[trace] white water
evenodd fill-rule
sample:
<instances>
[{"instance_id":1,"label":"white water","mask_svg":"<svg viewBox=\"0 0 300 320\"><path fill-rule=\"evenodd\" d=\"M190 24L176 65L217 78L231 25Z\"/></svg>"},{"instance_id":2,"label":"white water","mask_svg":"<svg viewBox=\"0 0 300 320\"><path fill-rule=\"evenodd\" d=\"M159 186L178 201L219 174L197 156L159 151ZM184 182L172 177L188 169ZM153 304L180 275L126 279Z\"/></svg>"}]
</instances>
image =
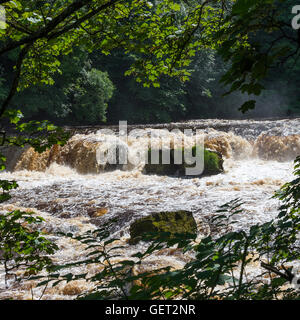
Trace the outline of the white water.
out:
<instances>
[{"instance_id":1,"label":"white water","mask_svg":"<svg viewBox=\"0 0 300 320\"><path fill-rule=\"evenodd\" d=\"M223 151L225 158L223 174L207 177L188 179L160 176L144 175L139 167L128 171L118 170L96 174L92 173L84 175L77 173L76 170L95 165L91 155L86 152L86 141L99 143L104 136L96 133L75 136L70 144L73 148L77 146L77 151L71 155L77 161L73 168L52 161L47 167L39 166L39 171L30 171L28 163L41 163L41 158L32 155L18 164L19 171L2 173L0 179L13 179L19 182L20 188L12 192L13 197L8 204L2 205L1 211L12 210L17 207L30 208L45 218L44 229L60 246L60 250L55 256L56 262L74 261L82 256L82 247L66 238L54 236L57 231L79 233L101 224L111 217L118 217L119 221L118 226L111 230L114 235L121 238L123 244L129 238L128 227L134 219L153 212L177 210L191 210L200 228L207 230L207 221L220 205L236 198L241 198L243 202L243 213L236 217L235 229L246 229L253 224L268 221L276 216L279 201L271 198L274 192L282 185L293 178L293 159L300 149L299 137L300 131L300 120L267 121L257 123L246 120L229 122L232 129L229 133L211 128L213 120L196 123L209 127L202 129L210 146ZM43 299L71 299L75 297L69 293L79 293L89 288L86 283L78 282L68 285L62 284L56 288L46 290ZM32 299L31 287L34 283L25 282L20 285L0 291L0 297L11 297L19 299ZM164 252L161 259L155 259L159 266L170 264L175 267L181 267L185 258L177 252L171 253ZM144 137L138 136L127 144L132 148L145 147ZM88 214L92 210L104 210L103 216L91 219ZM122 253L129 257L139 246L135 247L127 245L127 249ZM34 288L34 299L38 298L42 289ZM273 138L272 142L262 139L266 136ZM220 127L224 122L216 121L215 125ZM89 144L88 150L95 148ZM84 153L81 145L85 145ZM217 142L212 140L219 137ZM274 159L268 160L274 155ZM0 288L4 286L3 281Z\"/></svg>"}]
</instances>

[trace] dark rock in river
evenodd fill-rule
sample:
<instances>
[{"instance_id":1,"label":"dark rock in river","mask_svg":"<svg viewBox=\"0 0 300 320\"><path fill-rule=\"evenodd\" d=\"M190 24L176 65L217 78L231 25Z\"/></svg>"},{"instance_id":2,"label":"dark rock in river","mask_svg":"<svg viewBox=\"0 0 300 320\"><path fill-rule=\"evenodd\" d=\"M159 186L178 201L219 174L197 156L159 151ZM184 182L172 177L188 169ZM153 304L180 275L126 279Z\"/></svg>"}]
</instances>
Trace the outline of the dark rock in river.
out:
<instances>
[{"instance_id":1,"label":"dark rock in river","mask_svg":"<svg viewBox=\"0 0 300 320\"><path fill-rule=\"evenodd\" d=\"M148 149L148 162L144 168L144 173L149 174L163 175L176 176L187 176L186 169L195 167L195 163L191 164L188 164L185 159L184 154L186 152L194 157L196 156L196 149L202 147L194 146L191 150L177 149L168 149L162 150ZM191 176L211 175L218 174L224 172L223 165L223 160L222 156L219 152L208 149L202 149L203 153L204 161L204 165L203 172L198 174L194 174ZM151 152L158 154L158 163L154 163L151 160ZM176 154L181 156L183 160L181 164L177 164L175 160ZM169 164L164 164L163 158L164 156L166 160L169 156Z\"/></svg>"},{"instance_id":2,"label":"dark rock in river","mask_svg":"<svg viewBox=\"0 0 300 320\"><path fill-rule=\"evenodd\" d=\"M149 240L158 238L160 234L165 233L169 233L170 238L174 238L177 233L186 238L196 238L197 230L197 225L192 213L188 211L177 211L173 212L165 212L155 213L150 215L146 217L141 218L132 223L130 227L130 235L131 237L129 243L131 244L135 244L141 240L145 240L145 235L153 233L153 237Z\"/></svg>"},{"instance_id":3,"label":"dark rock in river","mask_svg":"<svg viewBox=\"0 0 300 320\"><path fill-rule=\"evenodd\" d=\"M92 218L95 218L100 217L104 215L109 212L109 209L104 207L100 207L98 208L88 208L87 211L88 215Z\"/></svg>"}]
</instances>

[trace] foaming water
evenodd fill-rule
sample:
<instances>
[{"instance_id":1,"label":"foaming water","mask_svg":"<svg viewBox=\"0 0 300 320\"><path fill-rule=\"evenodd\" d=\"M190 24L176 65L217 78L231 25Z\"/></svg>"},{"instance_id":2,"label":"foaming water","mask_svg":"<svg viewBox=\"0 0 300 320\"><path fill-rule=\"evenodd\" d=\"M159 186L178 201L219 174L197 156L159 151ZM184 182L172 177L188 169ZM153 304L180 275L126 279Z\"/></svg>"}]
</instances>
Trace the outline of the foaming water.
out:
<instances>
[{"instance_id":1,"label":"foaming water","mask_svg":"<svg viewBox=\"0 0 300 320\"><path fill-rule=\"evenodd\" d=\"M21 188L13 191L9 203L0 207L1 212L13 210L17 208L29 209L44 217L46 221L43 226L49 237L57 242L60 248L54 257L55 262L60 263L81 259L84 248L72 240L57 236L56 232L73 232L78 233L100 226L110 218L118 218L118 223L111 230L111 235L120 238L126 249L120 253L128 258L143 245L130 246L127 242L129 226L137 218L153 212L177 210L188 210L192 211L199 228L210 232L208 221L220 205L237 198L242 198L244 211L236 217L237 223L233 226L233 230L246 229L254 224L268 221L277 215L278 200L272 198L273 193L282 185L293 178L293 160L299 152L299 134L294 127L288 131L292 121L293 125L300 124L298 120L289 120L288 126L285 121L247 122L230 122L231 130L220 130L221 123L225 127L228 123L220 120L217 126L200 128L198 134L203 136L206 147L221 152L224 158L224 174L188 179L142 174L142 166L124 166L106 169L97 165L95 153L97 148L101 148L118 138L97 131L84 134L76 133L64 147L55 146L51 150L39 155L31 149L25 150L17 162L13 172L0 173L1 179L17 180ZM148 134L157 135L156 146L162 143L158 136L163 133L165 137L181 140L183 133L164 132L160 129L141 128L143 129L129 138L126 145L137 153L148 149ZM89 284L80 281L68 284L63 283L56 288L46 290L43 299L71 299L80 293L90 289ZM31 285L37 297L42 293L42 289L36 288L34 283L25 282L20 285L1 292L0 297L10 297L22 299L31 299ZM160 252L155 259L158 268L169 264L176 268L180 268L188 258L175 250ZM237 134L243 124L246 134ZM79 266L74 272L84 272ZM0 289L3 285L3 275L0 279ZM144 268L154 263L149 260ZM206 124L202 123L202 127L211 123L206 119ZM190 136L189 145L193 145L193 140ZM90 269L91 274L96 270Z\"/></svg>"},{"instance_id":2,"label":"foaming water","mask_svg":"<svg viewBox=\"0 0 300 320\"><path fill-rule=\"evenodd\" d=\"M132 161L125 165L99 165L96 156L97 150L104 153L111 145L115 145L122 149L126 149L131 158L139 159L151 147L178 147L182 146L191 147L198 141L204 141L205 147L219 152L226 158L242 159L257 158L266 160L287 161L293 160L300 152L300 119L292 120L263 121L245 120L199 120L176 124L159 125L163 128L151 129L146 126L129 128L128 137L125 139L117 134L116 129L111 128L109 133L108 129L94 130L81 129L84 133L80 133L79 129L74 131L74 134L65 146L55 146L41 154L35 152L32 148L28 148L11 166L15 171L24 169L38 171L45 171L54 163L74 168L79 174L100 173L116 169L127 170L137 169L142 170L143 166L141 161ZM185 134L185 130L193 130L193 136Z\"/></svg>"},{"instance_id":3,"label":"foaming water","mask_svg":"<svg viewBox=\"0 0 300 320\"><path fill-rule=\"evenodd\" d=\"M45 172L33 172L24 170L13 173L2 174L0 178L15 179L20 183L20 189L13 191L13 197L9 202L23 205L25 203L31 207L39 207L39 203L46 203L59 202L63 198L62 211L56 213L59 215L70 210L73 217L80 216L87 216L86 209L92 203L94 207L103 206L110 208L106 217L116 217L127 219L128 223L137 216L142 216L154 211L167 210L178 210L182 209L191 210L197 215L208 215L220 205L234 198L242 198L248 205L252 205L258 208L249 216L254 222L264 221L270 217L263 209L266 204L274 205L277 200L271 199L272 193L288 180L292 179L293 163L289 162L266 161L258 159L242 160L227 159L224 163L225 173L213 176L189 179L150 175L144 175L139 170L127 171L118 170L94 175L79 175L76 171L53 163ZM276 212L276 205L271 211L271 215Z\"/></svg>"},{"instance_id":4,"label":"foaming water","mask_svg":"<svg viewBox=\"0 0 300 320\"><path fill-rule=\"evenodd\" d=\"M192 147L199 141L204 141L205 147L219 152L226 158L234 158L239 159L246 158L252 155L253 145L245 139L232 133L219 132L213 129L208 133L198 130L195 136L189 136L180 131L175 133L157 129L158 130L144 130L135 136L131 136L124 142L122 138L109 134L104 134L100 132L92 133L87 135L77 134L72 137L64 147L56 146L40 154L35 152L33 148L28 148L21 156L14 168L15 171L25 170L38 171L47 171L53 163L55 163L73 168L80 174L99 173L119 169L126 171L134 169L142 170L144 163L142 155L144 155L149 148L160 148L167 147L171 148L186 147ZM128 163L123 165L102 165L97 162L97 150L105 154L108 148L113 145L127 150L129 158Z\"/></svg>"}]
</instances>

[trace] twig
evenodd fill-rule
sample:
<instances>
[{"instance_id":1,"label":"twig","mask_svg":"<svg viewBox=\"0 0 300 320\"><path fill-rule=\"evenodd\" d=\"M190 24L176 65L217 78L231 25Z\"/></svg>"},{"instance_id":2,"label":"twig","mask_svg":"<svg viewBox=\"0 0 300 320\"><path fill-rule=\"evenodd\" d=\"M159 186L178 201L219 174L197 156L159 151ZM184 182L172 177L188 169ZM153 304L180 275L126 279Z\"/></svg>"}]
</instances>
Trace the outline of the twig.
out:
<instances>
[{"instance_id":1,"label":"twig","mask_svg":"<svg viewBox=\"0 0 300 320\"><path fill-rule=\"evenodd\" d=\"M290 282L293 280L294 276L294 274L292 273L283 266L282 266L285 271L285 273L284 273L280 271L276 268L270 265L263 262L261 262L261 267L276 274Z\"/></svg>"}]
</instances>

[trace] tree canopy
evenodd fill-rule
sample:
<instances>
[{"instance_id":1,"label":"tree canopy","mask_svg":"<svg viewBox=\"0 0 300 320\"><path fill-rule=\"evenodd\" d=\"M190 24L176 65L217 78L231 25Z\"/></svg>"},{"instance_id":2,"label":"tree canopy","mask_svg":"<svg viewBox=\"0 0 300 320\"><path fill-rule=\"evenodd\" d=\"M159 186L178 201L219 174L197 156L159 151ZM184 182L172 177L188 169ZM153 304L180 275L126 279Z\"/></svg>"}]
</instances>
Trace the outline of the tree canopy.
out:
<instances>
[{"instance_id":1,"label":"tree canopy","mask_svg":"<svg viewBox=\"0 0 300 320\"><path fill-rule=\"evenodd\" d=\"M50 85L54 83L58 73L63 73L62 56L73 55L76 47L88 53L97 52L103 55L109 55L116 50L120 50L131 59L125 74L132 76L145 87L159 87L165 77L176 77L181 83L189 80L194 69L192 64L199 52L210 50L217 52L228 65L221 80L229 88L228 92L238 91L251 97L239 109L244 112L255 107L254 95L260 95L265 87L263 83L272 70L286 66L293 67L299 54L300 32L291 28L293 1L269 0L209 0L203 1L191 0L187 1L153 0L64 0L38 1L21 0L17 1L0 1L6 12L6 28L0 31L0 55L2 59L13 54L14 74L9 88L0 92L3 101L0 110L0 116L10 104L17 91L30 87L43 84ZM108 92L101 103L104 111L106 101L112 94ZM179 85L177 91L182 93ZM203 92L208 92L205 87Z\"/></svg>"}]
</instances>

